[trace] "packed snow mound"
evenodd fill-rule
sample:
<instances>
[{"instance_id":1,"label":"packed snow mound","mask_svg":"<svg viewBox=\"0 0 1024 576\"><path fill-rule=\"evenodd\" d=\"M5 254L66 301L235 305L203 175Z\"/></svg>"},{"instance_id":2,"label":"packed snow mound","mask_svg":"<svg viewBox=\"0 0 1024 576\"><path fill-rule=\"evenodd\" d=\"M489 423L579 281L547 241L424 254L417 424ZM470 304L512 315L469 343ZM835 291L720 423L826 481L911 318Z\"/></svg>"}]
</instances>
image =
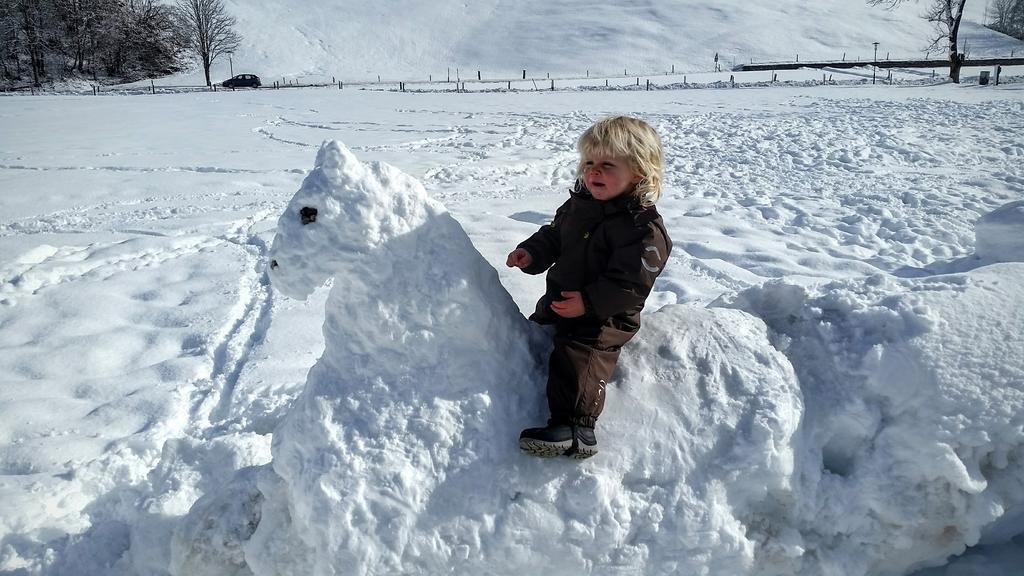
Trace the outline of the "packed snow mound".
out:
<instances>
[{"instance_id":1,"label":"packed snow mound","mask_svg":"<svg viewBox=\"0 0 1024 576\"><path fill-rule=\"evenodd\" d=\"M550 347L546 333L526 321L456 221L410 177L384 164L362 164L341 143L329 142L282 217L271 251L273 285L300 298L333 277L324 326L325 350L273 440L271 465L246 469L199 500L175 532L171 572L178 575L249 574L621 573L843 576L896 575L943 561L982 539L1005 540L1020 532L1024 503L1024 346L1024 263L991 264L960 274L901 280L883 275L811 288L773 282L732 295L707 309L675 304L644 316L644 327L623 353L598 430L602 453L587 461L534 459L517 452L517 433L545 418L543 359Z\"/></svg>"},{"instance_id":2,"label":"packed snow mound","mask_svg":"<svg viewBox=\"0 0 1024 576\"><path fill-rule=\"evenodd\" d=\"M999 262L1024 261L1024 201L1015 201L1007 204L981 217L975 226L976 242L976 254L984 260Z\"/></svg>"},{"instance_id":3,"label":"packed snow mound","mask_svg":"<svg viewBox=\"0 0 1024 576\"><path fill-rule=\"evenodd\" d=\"M789 502L794 465L791 439L800 420L801 400L795 377L784 356L769 346L764 323L740 311L673 306L647 316L645 328L621 362L620 376L609 386L608 408L599 425L602 453L588 461L535 459L518 452L517 432L546 418L543 361L550 347L546 333L527 322L457 223L411 178L384 164L362 164L340 143L326 143L313 170L281 218L271 253L274 285L300 298L333 275L324 327L325 353L309 372L305 388L274 435L272 464L244 470L222 488L199 499L179 528L173 546L172 574L212 574L569 573L625 570L649 573L750 573L758 564L761 517Z\"/></svg>"},{"instance_id":4,"label":"packed snow mound","mask_svg":"<svg viewBox=\"0 0 1024 576\"><path fill-rule=\"evenodd\" d=\"M985 532L1003 532L1003 541L1024 530L1024 382L1024 265L1015 263L984 266L969 273L901 281L883 276L828 285L816 292L776 281L726 299L726 304L756 314L770 326L776 346L785 352L800 379L806 410L800 434L794 506L766 519L769 534L781 528L800 537L790 543L805 551L795 573L855 576L867 574L898 575L919 566L936 564L978 542Z\"/></svg>"}]
</instances>

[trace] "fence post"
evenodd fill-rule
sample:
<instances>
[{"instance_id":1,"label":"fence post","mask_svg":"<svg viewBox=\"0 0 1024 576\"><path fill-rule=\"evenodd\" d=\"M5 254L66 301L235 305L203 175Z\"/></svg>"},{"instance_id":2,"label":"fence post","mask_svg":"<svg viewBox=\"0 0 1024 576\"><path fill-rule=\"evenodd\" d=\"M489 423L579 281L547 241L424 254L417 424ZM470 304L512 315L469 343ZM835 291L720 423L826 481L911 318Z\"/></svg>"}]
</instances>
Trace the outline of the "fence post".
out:
<instances>
[{"instance_id":1,"label":"fence post","mask_svg":"<svg viewBox=\"0 0 1024 576\"><path fill-rule=\"evenodd\" d=\"M639 77L637 77L636 80L636 86L639 86L640 85L639 81Z\"/></svg>"},{"instance_id":2,"label":"fence post","mask_svg":"<svg viewBox=\"0 0 1024 576\"><path fill-rule=\"evenodd\" d=\"M609 86L609 82L607 78L605 81L605 87L608 87Z\"/></svg>"},{"instance_id":3,"label":"fence post","mask_svg":"<svg viewBox=\"0 0 1024 576\"><path fill-rule=\"evenodd\" d=\"M482 80L481 73L482 72L478 70L478 81Z\"/></svg>"},{"instance_id":4,"label":"fence post","mask_svg":"<svg viewBox=\"0 0 1024 576\"><path fill-rule=\"evenodd\" d=\"M671 71L673 75L675 72L675 65L673 64L671 68Z\"/></svg>"},{"instance_id":5,"label":"fence post","mask_svg":"<svg viewBox=\"0 0 1024 576\"><path fill-rule=\"evenodd\" d=\"M842 61L845 62L846 53L844 52L842 57Z\"/></svg>"},{"instance_id":6,"label":"fence post","mask_svg":"<svg viewBox=\"0 0 1024 576\"><path fill-rule=\"evenodd\" d=\"M551 83L550 88L551 91L554 91L555 87L554 86L554 79L551 79Z\"/></svg>"},{"instance_id":7,"label":"fence post","mask_svg":"<svg viewBox=\"0 0 1024 576\"><path fill-rule=\"evenodd\" d=\"M155 95L155 85L153 80L151 78L151 93Z\"/></svg>"},{"instance_id":8,"label":"fence post","mask_svg":"<svg viewBox=\"0 0 1024 576\"><path fill-rule=\"evenodd\" d=\"M511 81L508 81L508 90L511 90Z\"/></svg>"},{"instance_id":9,"label":"fence post","mask_svg":"<svg viewBox=\"0 0 1024 576\"><path fill-rule=\"evenodd\" d=\"M731 87L735 88L735 84L734 75L730 75L730 81Z\"/></svg>"},{"instance_id":10,"label":"fence post","mask_svg":"<svg viewBox=\"0 0 1024 576\"><path fill-rule=\"evenodd\" d=\"M996 66L995 75L995 79L994 81L996 86L998 86L1002 68L1001 64Z\"/></svg>"}]
</instances>

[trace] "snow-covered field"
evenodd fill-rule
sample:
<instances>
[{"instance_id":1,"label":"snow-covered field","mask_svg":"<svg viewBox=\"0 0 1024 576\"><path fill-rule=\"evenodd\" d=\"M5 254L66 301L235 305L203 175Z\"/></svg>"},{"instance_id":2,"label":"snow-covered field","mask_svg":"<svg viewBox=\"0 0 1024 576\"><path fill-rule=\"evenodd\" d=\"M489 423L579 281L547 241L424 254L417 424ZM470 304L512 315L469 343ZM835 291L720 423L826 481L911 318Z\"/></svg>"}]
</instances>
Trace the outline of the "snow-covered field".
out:
<instances>
[{"instance_id":1,"label":"snow-covered field","mask_svg":"<svg viewBox=\"0 0 1024 576\"><path fill-rule=\"evenodd\" d=\"M0 527L0 574L59 574L328 573L335 561L356 573L522 571L555 557L563 569L599 573L904 574L982 541L986 545L947 573L1003 574L1023 556L1010 539L1024 532L1024 287L1023 257L1020 201L1024 200L1024 90L1016 86L834 87L632 92L405 94L326 89L123 97L41 97L0 99ZM538 462L516 453L514 433L541 415L540 339L501 298L529 311L544 281L503 267L506 252L550 217L573 180L575 137L594 120L611 112L641 115L660 131L666 151L666 192L659 205L676 247L645 312L647 326L626 352L600 430L604 452L588 463ZM501 283L480 280L474 289L496 302L498 334L446 333L457 361L477 368L497 353L520 361L494 382L520 379L521 391L497 393L480 374L444 399L440 368L425 363L413 338L406 361L374 336L348 347L372 359L335 383L310 370L326 343L351 342L339 306L401 311L415 300L432 320L427 265L401 265L381 284L373 266L353 264L303 302L286 298L267 275L268 256L278 223L325 140L341 140L361 162L383 161L416 178L460 223L476 251L454 250L442 269L484 280L490 263ZM416 413L376 411L357 423L339 415L357 380L395 374L403 377L351 393L367 406L416 406ZM372 450L375 426L408 415L384 450ZM432 403L402 387L405 365L418 366ZM503 339L518 330L530 334L526 353ZM650 396L672 396L667 413L652 409ZM330 246L309 242L311 261ZM386 218L359 213L371 229Z\"/></svg>"}]
</instances>

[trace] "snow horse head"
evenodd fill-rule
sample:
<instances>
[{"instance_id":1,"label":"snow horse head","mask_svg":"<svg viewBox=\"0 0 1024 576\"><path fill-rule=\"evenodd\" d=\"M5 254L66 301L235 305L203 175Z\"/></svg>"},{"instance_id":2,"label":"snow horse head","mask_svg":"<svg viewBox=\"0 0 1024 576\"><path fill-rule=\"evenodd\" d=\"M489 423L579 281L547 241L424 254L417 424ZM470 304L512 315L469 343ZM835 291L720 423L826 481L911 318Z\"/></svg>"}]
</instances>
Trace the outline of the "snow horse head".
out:
<instances>
[{"instance_id":1,"label":"snow horse head","mask_svg":"<svg viewBox=\"0 0 1024 576\"><path fill-rule=\"evenodd\" d=\"M269 255L269 271L274 287L289 297L303 299L333 276L341 274L354 263L371 256L379 248L389 241L414 229L433 215L433 206L421 184L414 178L389 165L375 162L363 163L340 141L325 141L318 152L313 170L309 173L281 216Z\"/></svg>"}]
</instances>

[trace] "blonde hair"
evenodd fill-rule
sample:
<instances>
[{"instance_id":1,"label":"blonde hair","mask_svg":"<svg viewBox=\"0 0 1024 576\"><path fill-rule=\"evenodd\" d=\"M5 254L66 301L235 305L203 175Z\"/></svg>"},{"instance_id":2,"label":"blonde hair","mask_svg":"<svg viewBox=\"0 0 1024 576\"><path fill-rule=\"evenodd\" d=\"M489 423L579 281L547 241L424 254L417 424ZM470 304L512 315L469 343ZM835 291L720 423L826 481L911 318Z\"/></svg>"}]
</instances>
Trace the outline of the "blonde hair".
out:
<instances>
[{"instance_id":1,"label":"blonde hair","mask_svg":"<svg viewBox=\"0 0 1024 576\"><path fill-rule=\"evenodd\" d=\"M633 173L641 178L632 193L645 206L653 205L660 197L663 168L663 157L660 139L656 131L648 124L640 119L624 116L615 116L602 119L586 130L580 137L577 143L580 158L577 168L577 178L583 179L585 157L606 156L625 159Z\"/></svg>"}]
</instances>

